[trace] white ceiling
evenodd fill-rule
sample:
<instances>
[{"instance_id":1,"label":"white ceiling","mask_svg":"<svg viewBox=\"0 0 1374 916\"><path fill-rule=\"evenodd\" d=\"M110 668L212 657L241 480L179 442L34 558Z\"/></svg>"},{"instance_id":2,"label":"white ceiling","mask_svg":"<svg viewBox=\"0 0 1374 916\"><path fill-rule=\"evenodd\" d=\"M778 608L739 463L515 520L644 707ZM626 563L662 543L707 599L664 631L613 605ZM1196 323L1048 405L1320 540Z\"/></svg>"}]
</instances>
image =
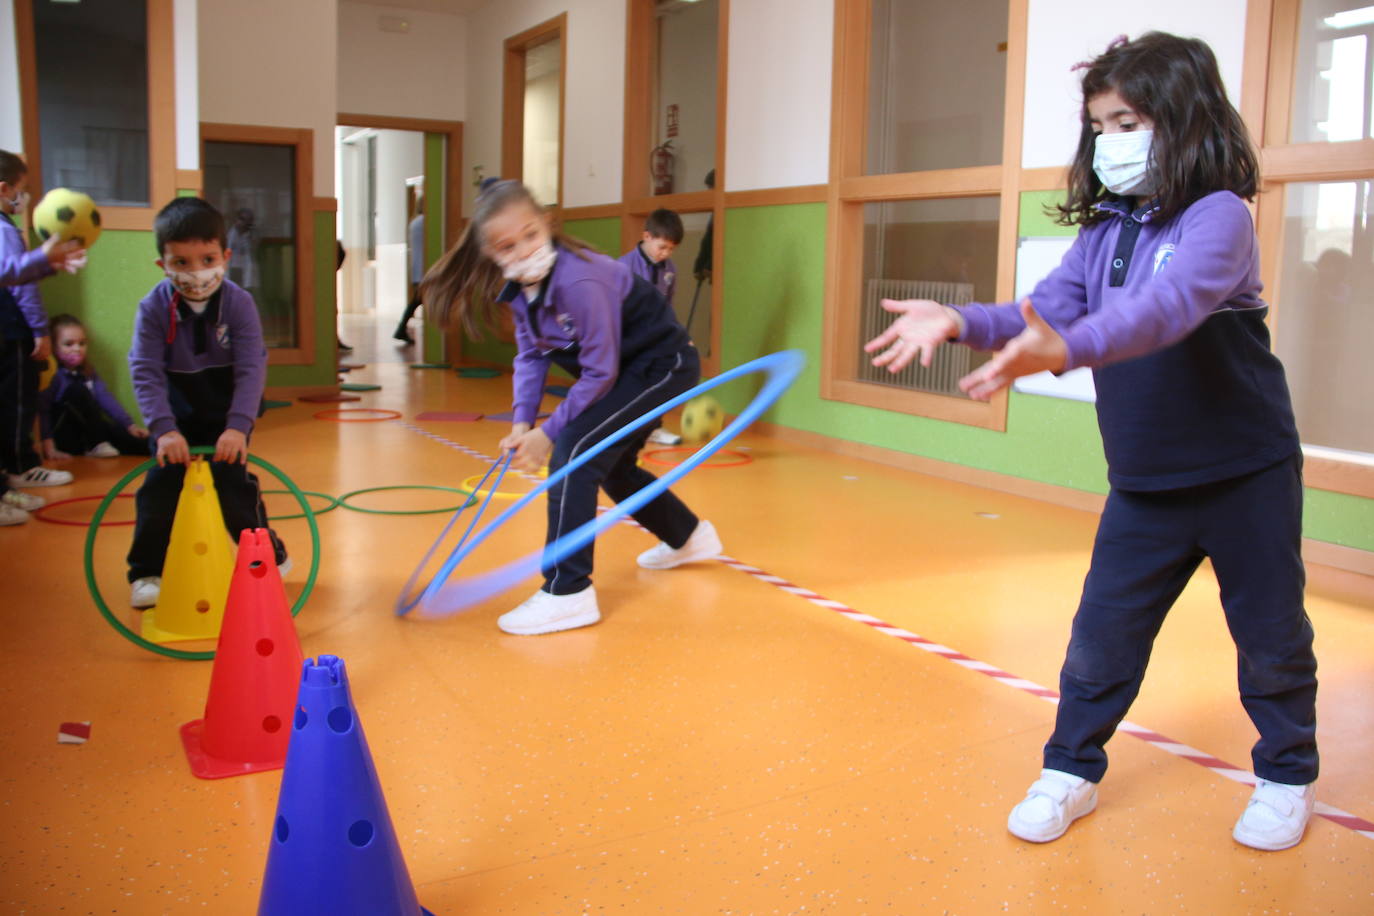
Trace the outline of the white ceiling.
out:
<instances>
[{"instance_id":1,"label":"white ceiling","mask_svg":"<svg viewBox=\"0 0 1374 916\"><path fill-rule=\"evenodd\" d=\"M368 4L403 9L417 10L457 15L465 15L484 5L490 0L340 0L340 2L363 2Z\"/></svg>"}]
</instances>

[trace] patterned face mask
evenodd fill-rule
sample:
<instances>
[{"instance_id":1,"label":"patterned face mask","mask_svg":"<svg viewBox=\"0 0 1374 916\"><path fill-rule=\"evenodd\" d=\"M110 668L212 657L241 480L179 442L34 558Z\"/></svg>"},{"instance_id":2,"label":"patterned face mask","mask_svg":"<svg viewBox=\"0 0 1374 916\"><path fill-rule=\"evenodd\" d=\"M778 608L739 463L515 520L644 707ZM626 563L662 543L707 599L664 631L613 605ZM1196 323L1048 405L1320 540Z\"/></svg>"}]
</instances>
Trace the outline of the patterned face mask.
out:
<instances>
[{"instance_id":1,"label":"patterned face mask","mask_svg":"<svg viewBox=\"0 0 1374 916\"><path fill-rule=\"evenodd\" d=\"M526 258L508 261L500 265L506 279L527 287L540 282L549 274L556 258L556 250L551 243L546 243Z\"/></svg>"},{"instance_id":2,"label":"patterned face mask","mask_svg":"<svg viewBox=\"0 0 1374 916\"><path fill-rule=\"evenodd\" d=\"M208 300L219 288L223 280L226 268L222 265L201 270L184 272L166 271L166 274L182 297L188 301L197 302Z\"/></svg>"}]
</instances>

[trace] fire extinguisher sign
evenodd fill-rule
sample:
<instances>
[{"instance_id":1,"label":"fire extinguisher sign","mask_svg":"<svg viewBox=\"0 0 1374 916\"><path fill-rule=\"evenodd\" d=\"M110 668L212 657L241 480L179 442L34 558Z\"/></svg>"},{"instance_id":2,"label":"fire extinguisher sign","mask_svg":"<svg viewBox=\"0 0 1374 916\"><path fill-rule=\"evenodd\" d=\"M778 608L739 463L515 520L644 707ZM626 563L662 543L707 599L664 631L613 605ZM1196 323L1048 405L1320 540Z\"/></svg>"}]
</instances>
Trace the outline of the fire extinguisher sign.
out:
<instances>
[{"instance_id":1,"label":"fire extinguisher sign","mask_svg":"<svg viewBox=\"0 0 1374 916\"><path fill-rule=\"evenodd\" d=\"M677 137L679 133L679 105L675 104L671 104L667 107L666 138L672 138Z\"/></svg>"}]
</instances>

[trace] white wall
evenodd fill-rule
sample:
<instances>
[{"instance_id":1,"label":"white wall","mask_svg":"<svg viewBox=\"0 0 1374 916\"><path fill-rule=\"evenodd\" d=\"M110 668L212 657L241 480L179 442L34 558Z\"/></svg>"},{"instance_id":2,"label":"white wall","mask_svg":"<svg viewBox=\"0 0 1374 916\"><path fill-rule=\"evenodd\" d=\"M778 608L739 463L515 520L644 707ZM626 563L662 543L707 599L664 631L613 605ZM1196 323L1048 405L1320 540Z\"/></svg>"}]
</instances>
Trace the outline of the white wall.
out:
<instances>
[{"instance_id":1,"label":"white wall","mask_svg":"<svg viewBox=\"0 0 1374 916\"><path fill-rule=\"evenodd\" d=\"M334 153L332 141L337 111L337 67L338 33L336 0L199 0L200 119L211 122L313 129L314 135L314 196L332 197L334 192Z\"/></svg>"},{"instance_id":2,"label":"white wall","mask_svg":"<svg viewBox=\"0 0 1374 916\"><path fill-rule=\"evenodd\" d=\"M1099 55L1114 38L1124 33L1132 38L1148 30L1166 31L1207 41L1217 56L1220 69L1234 104L1239 104L1247 0L1152 0L1148 3L1095 0L1029 0L1025 117L1022 163L1027 168L1067 165L1073 154L1079 133L1079 74L1070 70L1074 64Z\"/></svg>"},{"instance_id":3,"label":"white wall","mask_svg":"<svg viewBox=\"0 0 1374 916\"><path fill-rule=\"evenodd\" d=\"M659 90L654 116L657 122L655 144L666 139L668 105L679 105L679 136L672 138L674 157L674 190L679 192L705 189L704 177L715 166L717 123L717 53L719 38L719 6L717 0L702 0L659 19L658 82ZM638 158L638 167L648 170L649 151L645 150Z\"/></svg>"},{"instance_id":4,"label":"white wall","mask_svg":"<svg viewBox=\"0 0 1374 916\"><path fill-rule=\"evenodd\" d=\"M176 132L176 169L195 170L200 168L199 111L199 49L197 0L174 0L173 14Z\"/></svg>"},{"instance_id":5,"label":"white wall","mask_svg":"<svg viewBox=\"0 0 1374 916\"><path fill-rule=\"evenodd\" d=\"M563 161L565 205L574 207L619 202L622 190L625 35L626 8L623 0L499 0L477 10L468 17L468 99L464 139L465 178L470 178L473 166L483 165L487 176L500 174L503 40L566 11L568 17L564 51L567 56ZM475 188L465 179L463 190L468 211Z\"/></svg>"},{"instance_id":6,"label":"white wall","mask_svg":"<svg viewBox=\"0 0 1374 916\"><path fill-rule=\"evenodd\" d=\"M828 179L833 48L833 0L737 0L730 5L727 119L726 190L741 190L825 183Z\"/></svg>"},{"instance_id":7,"label":"white wall","mask_svg":"<svg viewBox=\"0 0 1374 916\"><path fill-rule=\"evenodd\" d=\"M526 80L525 86L523 132L523 180L538 200L547 204L555 204L558 194L558 171L561 158L559 146L559 73L555 71Z\"/></svg>"},{"instance_id":8,"label":"white wall","mask_svg":"<svg viewBox=\"0 0 1374 916\"><path fill-rule=\"evenodd\" d=\"M0 149L18 153L23 149L18 68L14 21L13 0L0 0Z\"/></svg>"},{"instance_id":9,"label":"white wall","mask_svg":"<svg viewBox=\"0 0 1374 916\"><path fill-rule=\"evenodd\" d=\"M461 16L369 4L346 0L338 5L338 110L343 112L458 121L465 120L467 88L467 21ZM381 18L405 19L409 24L409 32L382 31L378 25Z\"/></svg>"}]
</instances>

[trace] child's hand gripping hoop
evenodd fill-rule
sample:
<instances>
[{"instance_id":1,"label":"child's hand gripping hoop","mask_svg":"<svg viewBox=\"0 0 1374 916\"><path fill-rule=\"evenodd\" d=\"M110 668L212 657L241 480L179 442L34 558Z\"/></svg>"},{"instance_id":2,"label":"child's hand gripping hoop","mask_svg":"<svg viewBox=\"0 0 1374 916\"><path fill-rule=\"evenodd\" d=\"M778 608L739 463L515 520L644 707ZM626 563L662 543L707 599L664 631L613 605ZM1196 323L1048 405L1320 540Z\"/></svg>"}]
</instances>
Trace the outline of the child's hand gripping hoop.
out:
<instances>
[{"instance_id":1,"label":"child's hand gripping hoop","mask_svg":"<svg viewBox=\"0 0 1374 916\"><path fill-rule=\"evenodd\" d=\"M418 606L429 616L452 615L511 587L546 565L555 563L582 548L603 531L648 503L723 447L763 414L797 378L806 362L802 351L781 351L738 366L675 397L619 429L563 467L468 539L499 486L511 459L507 455L493 464L486 476L501 468L478 512L443 565L418 595L412 592L420 574L461 515L462 509L451 519L410 578L396 605L397 615L405 615ZM517 512L606 449L646 424L705 392L746 375L766 372L766 383L748 406L714 438L663 476L604 513L526 557L486 573L446 585L455 568L495 530ZM474 490L481 492L487 476Z\"/></svg>"}]
</instances>

